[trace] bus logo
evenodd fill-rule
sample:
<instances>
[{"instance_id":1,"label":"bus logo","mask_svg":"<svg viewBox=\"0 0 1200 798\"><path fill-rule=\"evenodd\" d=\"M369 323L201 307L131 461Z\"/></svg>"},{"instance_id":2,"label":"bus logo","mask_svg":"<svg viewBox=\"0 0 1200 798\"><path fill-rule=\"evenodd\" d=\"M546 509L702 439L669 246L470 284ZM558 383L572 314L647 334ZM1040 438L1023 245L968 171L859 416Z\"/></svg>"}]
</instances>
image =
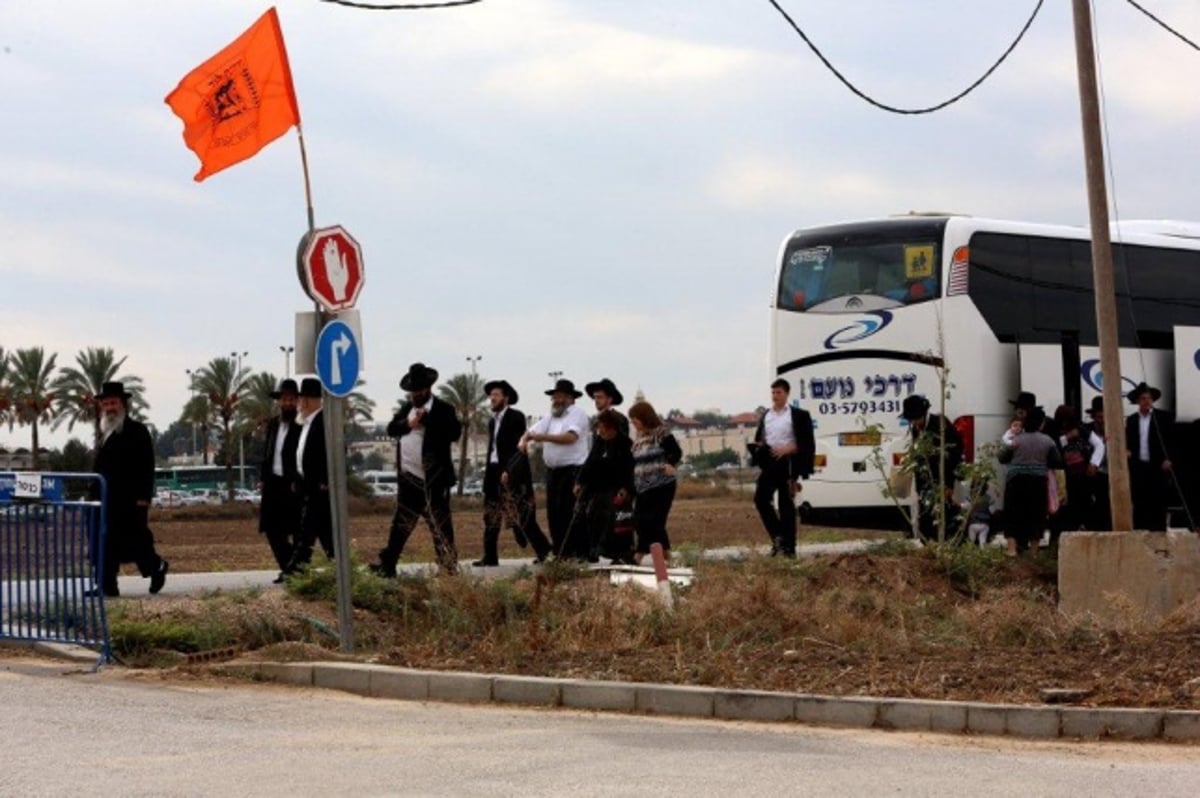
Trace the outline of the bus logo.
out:
<instances>
[{"instance_id":1,"label":"bus logo","mask_svg":"<svg viewBox=\"0 0 1200 798\"><path fill-rule=\"evenodd\" d=\"M1081 363L1081 374L1085 383L1094 390L1102 393L1103 389L1103 378L1100 368L1100 359L1089 359ZM1131 389L1136 387L1136 382L1130 378L1126 377L1122 377L1122 383Z\"/></svg>"},{"instance_id":2,"label":"bus logo","mask_svg":"<svg viewBox=\"0 0 1200 798\"><path fill-rule=\"evenodd\" d=\"M893 314L889 311L869 311L867 317L861 318L851 325L842 328L834 332L825 340L824 345L827 350L833 350L845 345L862 340L875 334L884 328L891 322Z\"/></svg>"}]
</instances>

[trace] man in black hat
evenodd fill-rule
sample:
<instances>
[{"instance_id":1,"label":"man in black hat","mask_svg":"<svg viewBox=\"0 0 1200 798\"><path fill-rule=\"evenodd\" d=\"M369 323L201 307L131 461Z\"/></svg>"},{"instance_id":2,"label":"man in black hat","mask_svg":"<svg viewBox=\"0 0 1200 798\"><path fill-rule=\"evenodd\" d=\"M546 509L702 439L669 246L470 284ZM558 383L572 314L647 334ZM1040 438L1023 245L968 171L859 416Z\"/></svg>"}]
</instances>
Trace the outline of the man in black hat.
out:
<instances>
[{"instance_id":1,"label":"man in black hat","mask_svg":"<svg viewBox=\"0 0 1200 798\"><path fill-rule=\"evenodd\" d=\"M902 403L902 418L908 421L910 442L907 456L913 458L913 475L919 499L918 510L918 525L921 535L926 539L937 539L937 520L935 510L940 502L948 534L954 534L957 515L957 508L952 499L957 470L963 459L962 441L957 429L944 417L929 412L930 402L923 395L910 395ZM1031 416L1043 415L1030 394L1026 394L1034 403L1026 407ZM942 489L939 497L939 485Z\"/></svg>"},{"instance_id":2,"label":"man in black hat","mask_svg":"<svg viewBox=\"0 0 1200 798\"><path fill-rule=\"evenodd\" d=\"M1172 454L1174 447L1174 423L1171 414L1152 406L1161 396L1160 390L1142 381L1126 395L1129 402L1137 405L1137 410L1126 418L1126 440L1129 456L1130 488L1133 507L1133 524L1135 529L1154 531L1166 531L1167 503L1172 476Z\"/></svg>"},{"instance_id":3,"label":"man in black hat","mask_svg":"<svg viewBox=\"0 0 1200 798\"><path fill-rule=\"evenodd\" d=\"M614 408L623 403L623 396L610 378L604 377L598 381L585 384L585 392L594 402L597 414L590 419L592 432L588 461L592 460L594 452L599 457L614 446L622 448L631 446L630 423L627 417ZM575 501L584 503L579 513L584 517L590 542L588 556L589 561L598 562L600 548L611 539L616 510L613 501L615 491L595 490L596 482L593 478L590 485L581 485ZM614 439L602 438L597 425L601 416L610 410L612 415L605 417L616 424ZM586 463L582 473L588 471Z\"/></svg>"},{"instance_id":4,"label":"man in black hat","mask_svg":"<svg viewBox=\"0 0 1200 798\"><path fill-rule=\"evenodd\" d=\"M476 567L498 566L498 544L501 527L507 517L519 545L523 548L531 542L538 560L544 560L552 548L536 519L536 508L528 457L518 449L518 444L527 429L525 415L514 407L518 400L518 393L505 379L486 382L483 389L492 413L488 426L488 445L483 486L484 502L484 545L482 558L471 564Z\"/></svg>"},{"instance_id":5,"label":"man in black hat","mask_svg":"<svg viewBox=\"0 0 1200 798\"><path fill-rule=\"evenodd\" d=\"M294 449L290 464L285 454L287 439L292 429L297 428L299 388L296 380L288 378L281 381L277 390L269 395L279 403L279 413L267 423L263 458L259 468L259 480L262 499L260 509L259 530L265 537L281 572L276 581L281 582L294 549L300 521L299 497L294 484L296 469Z\"/></svg>"},{"instance_id":6,"label":"man in black hat","mask_svg":"<svg viewBox=\"0 0 1200 798\"><path fill-rule=\"evenodd\" d=\"M332 510L330 502L327 455L322 408L322 389L319 379L309 377L301 380L298 397L298 424L284 440L282 456L286 458L294 448L294 455L290 458L295 465L295 472L292 481L297 486L300 508L300 528L291 558L283 570L285 574L296 572L306 567L311 561L314 543L319 542L328 559L334 559L332 527Z\"/></svg>"},{"instance_id":7,"label":"man in black hat","mask_svg":"<svg viewBox=\"0 0 1200 798\"><path fill-rule=\"evenodd\" d=\"M585 412L574 403L582 395L569 379L557 379L555 386L545 392L551 399L551 413L543 417L523 435L518 445L520 450L527 453L529 443L544 443L543 456L547 471L546 491L548 524L555 553L563 557L586 559L589 554L590 543L587 532L582 523L576 523L576 499L574 490L578 474L587 457L590 428L590 423Z\"/></svg>"},{"instance_id":8,"label":"man in black hat","mask_svg":"<svg viewBox=\"0 0 1200 798\"><path fill-rule=\"evenodd\" d=\"M152 531L148 527L148 512L154 492L155 462L152 438L146 426L128 415L130 395L121 382L105 382L96 398L99 402L101 441L95 457L94 470L105 479L107 488L105 509L107 532L100 588L107 597L119 596L117 577L121 563L135 562L142 576L150 579L149 593L157 594L164 586L169 564L156 553Z\"/></svg>"},{"instance_id":9,"label":"man in black hat","mask_svg":"<svg viewBox=\"0 0 1200 798\"><path fill-rule=\"evenodd\" d=\"M771 383L772 405L760 417L753 440L749 445L753 463L760 468L753 502L772 543L771 556L796 557L796 496L803 489L800 480L809 478L814 471L815 443L811 415L801 408L789 405L790 383L781 377Z\"/></svg>"},{"instance_id":10,"label":"man in black hat","mask_svg":"<svg viewBox=\"0 0 1200 798\"><path fill-rule=\"evenodd\" d=\"M592 420L593 436L592 444L595 444L595 423L602 412L612 409L618 420L618 432L627 438L629 437L629 423L628 418L614 409L623 403L623 396L611 379L606 377L596 382L585 384L585 392L594 402L596 413Z\"/></svg>"},{"instance_id":11,"label":"man in black hat","mask_svg":"<svg viewBox=\"0 0 1200 798\"><path fill-rule=\"evenodd\" d=\"M1093 497L1084 523L1086 529L1096 531L1108 530L1112 529L1107 460L1107 446L1105 428L1105 418L1102 396L1094 396L1086 412L1091 417L1091 421L1084 425L1080 434L1089 439L1093 447L1093 453L1087 468L1089 491Z\"/></svg>"},{"instance_id":12,"label":"man in black hat","mask_svg":"<svg viewBox=\"0 0 1200 798\"><path fill-rule=\"evenodd\" d=\"M418 519L424 518L432 534L436 557L442 573L457 573L458 567L450 505L450 490L457 483L451 453L452 445L462 435L462 426L452 405L432 395L432 387L438 379L438 371L419 362L412 364L400 383L400 388L408 393L408 397L387 427L388 436L398 439L398 484L397 509L393 519L387 545L379 554L379 563L371 567L376 573L389 578L396 577L396 565Z\"/></svg>"}]
</instances>

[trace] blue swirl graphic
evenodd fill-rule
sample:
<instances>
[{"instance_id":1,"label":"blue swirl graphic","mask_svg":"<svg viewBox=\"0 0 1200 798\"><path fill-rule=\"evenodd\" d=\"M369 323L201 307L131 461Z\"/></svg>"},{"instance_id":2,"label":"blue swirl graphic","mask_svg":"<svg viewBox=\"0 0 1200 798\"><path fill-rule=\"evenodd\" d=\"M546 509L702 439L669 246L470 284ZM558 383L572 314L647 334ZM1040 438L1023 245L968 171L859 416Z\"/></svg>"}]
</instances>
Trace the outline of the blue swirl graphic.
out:
<instances>
[{"instance_id":1,"label":"blue swirl graphic","mask_svg":"<svg viewBox=\"0 0 1200 798\"><path fill-rule=\"evenodd\" d=\"M1100 370L1100 359L1089 359L1081 363L1081 376L1085 383L1094 390L1098 392L1103 392L1103 376ZM1129 389L1136 387L1137 383L1129 377L1122 377L1122 381L1123 385L1127 385ZM1199 349L1196 356L1198 360L1198 367L1200 367L1200 351Z\"/></svg>"},{"instance_id":2,"label":"blue swirl graphic","mask_svg":"<svg viewBox=\"0 0 1200 798\"><path fill-rule=\"evenodd\" d=\"M845 345L862 340L875 334L884 328L892 321L893 315L890 311L883 310L868 312L867 317L858 319L854 324L841 328L830 335L824 342L825 349L833 350Z\"/></svg>"}]
</instances>

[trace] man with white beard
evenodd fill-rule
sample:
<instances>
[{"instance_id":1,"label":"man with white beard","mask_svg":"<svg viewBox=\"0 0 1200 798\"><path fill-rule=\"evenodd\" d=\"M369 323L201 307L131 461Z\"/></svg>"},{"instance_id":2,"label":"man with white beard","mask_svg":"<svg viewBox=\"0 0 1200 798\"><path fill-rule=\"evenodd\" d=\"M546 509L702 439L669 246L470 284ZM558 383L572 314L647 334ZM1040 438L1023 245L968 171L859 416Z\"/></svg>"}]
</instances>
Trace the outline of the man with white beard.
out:
<instances>
[{"instance_id":1,"label":"man with white beard","mask_svg":"<svg viewBox=\"0 0 1200 798\"><path fill-rule=\"evenodd\" d=\"M585 411L574 403L582 395L570 380L558 379L554 387L545 392L551 399L551 414L542 418L521 438L517 448L526 453L530 442L544 443L543 456L547 470L546 487L548 524L554 551L559 557L588 559L590 542L582 524L574 524L576 499L574 490L579 471L587 458L590 429L590 423ZM573 524L582 528L572 531Z\"/></svg>"},{"instance_id":2,"label":"man with white beard","mask_svg":"<svg viewBox=\"0 0 1200 798\"><path fill-rule=\"evenodd\" d=\"M100 411L101 442L96 454L94 468L106 481L105 510L107 526L104 559L99 588L106 597L119 596L117 576L122 563L135 562L142 576L150 579L149 593L157 594L164 586L169 564L157 554L152 533L148 526L148 513L154 490L155 460L152 439L145 425L128 416L129 395L121 382L105 382L97 399Z\"/></svg>"}]
</instances>

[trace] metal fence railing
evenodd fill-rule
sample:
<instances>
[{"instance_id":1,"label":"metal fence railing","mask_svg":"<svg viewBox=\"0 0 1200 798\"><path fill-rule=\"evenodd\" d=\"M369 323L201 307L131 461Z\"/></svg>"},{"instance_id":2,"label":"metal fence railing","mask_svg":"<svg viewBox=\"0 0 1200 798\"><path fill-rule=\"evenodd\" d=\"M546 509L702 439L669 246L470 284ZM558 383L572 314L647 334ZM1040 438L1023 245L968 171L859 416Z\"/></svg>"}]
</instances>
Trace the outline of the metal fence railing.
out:
<instances>
[{"instance_id":1,"label":"metal fence railing","mask_svg":"<svg viewBox=\"0 0 1200 798\"><path fill-rule=\"evenodd\" d=\"M103 478L96 474L0 472L0 639L63 642L97 648L99 655L98 665L112 658L103 592L97 589L103 569L105 530Z\"/></svg>"}]
</instances>

